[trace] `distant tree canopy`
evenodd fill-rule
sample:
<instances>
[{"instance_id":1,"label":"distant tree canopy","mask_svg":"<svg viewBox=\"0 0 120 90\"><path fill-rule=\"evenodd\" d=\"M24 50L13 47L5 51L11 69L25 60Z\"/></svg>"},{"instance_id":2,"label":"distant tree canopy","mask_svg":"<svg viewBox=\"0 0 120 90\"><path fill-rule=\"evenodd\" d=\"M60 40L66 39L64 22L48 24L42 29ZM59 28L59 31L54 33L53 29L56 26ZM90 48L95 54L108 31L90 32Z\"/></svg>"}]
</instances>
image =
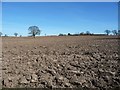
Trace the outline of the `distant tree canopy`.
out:
<instances>
[{"instance_id":1,"label":"distant tree canopy","mask_svg":"<svg viewBox=\"0 0 120 90\"><path fill-rule=\"evenodd\" d=\"M105 36L111 34L109 33L114 33L110 35L120 35L120 30L105 30L105 32L104 30L105 34L96 34L92 33L89 31L79 33L73 34L70 33L66 34L61 34L60 32L59 36L84 36L88 35L93 36Z\"/></svg>"},{"instance_id":2,"label":"distant tree canopy","mask_svg":"<svg viewBox=\"0 0 120 90\"><path fill-rule=\"evenodd\" d=\"M68 37L69 36L72 34L68 33Z\"/></svg>"},{"instance_id":3,"label":"distant tree canopy","mask_svg":"<svg viewBox=\"0 0 120 90\"><path fill-rule=\"evenodd\" d=\"M66 36L66 34L61 34L61 33L57 36Z\"/></svg>"},{"instance_id":4,"label":"distant tree canopy","mask_svg":"<svg viewBox=\"0 0 120 90\"><path fill-rule=\"evenodd\" d=\"M120 30L118 30L118 35L120 35Z\"/></svg>"},{"instance_id":5,"label":"distant tree canopy","mask_svg":"<svg viewBox=\"0 0 120 90\"><path fill-rule=\"evenodd\" d=\"M8 37L7 33L6 35L5 33L5 37Z\"/></svg>"},{"instance_id":6,"label":"distant tree canopy","mask_svg":"<svg viewBox=\"0 0 120 90\"><path fill-rule=\"evenodd\" d=\"M108 36L111 32L110 30L105 30L105 32Z\"/></svg>"},{"instance_id":7,"label":"distant tree canopy","mask_svg":"<svg viewBox=\"0 0 120 90\"><path fill-rule=\"evenodd\" d=\"M37 26L31 26L27 29L29 30L29 34L31 34L34 38L36 35L40 35L41 31Z\"/></svg>"},{"instance_id":8,"label":"distant tree canopy","mask_svg":"<svg viewBox=\"0 0 120 90\"><path fill-rule=\"evenodd\" d=\"M86 31L86 33L82 32L80 33L70 34L72 33L65 34L61 34L61 33L57 36L74 36L87 35L93 35L95 34L91 34L90 31Z\"/></svg>"},{"instance_id":9,"label":"distant tree canopy","mask_svg":"<svg viewBox=\"0 0 120 90\"><path fill-rule=\"evenodd\" d=\"M114 35L118 35L118 31L117 30L113 30L112 32Z\"/></svg>"},{"instance_id":10,"label":"distant tree canopy","mask_svg":"<svg viewBox=\"0 0 120 90\"><path fill-rule=\"evenodd\" d=\"M0 32L0 36L2 36L2 32Z\"/></svg>"},{"instance_id":11,"label":"distant tree canopy","mask_svg":"<svg viewBox=\"0 0 120 90\"><path fill-rule=\"evenodd\" d=\"M86 31L86 34L89 35L91 34L90 31Z\"/></svg>"},{"instance_id":12,"label":"distant tree canopy","mask_svg":"<svg viewBox=\"0 0 120 90\"><path fill-rule=\"evenodd\" d=\"M14 34L17 38L18 33L14 33Z\"/></svg>"},{"instance_id":13,"label":"distant tree canopy","mask_svg":"<svg viewBox=\"0 0 120 90\"><path fill-rule=\"evenodd\" d=\"M80 35L84 35L84 32L81 32Z\"/></svg>"}]
</instances>

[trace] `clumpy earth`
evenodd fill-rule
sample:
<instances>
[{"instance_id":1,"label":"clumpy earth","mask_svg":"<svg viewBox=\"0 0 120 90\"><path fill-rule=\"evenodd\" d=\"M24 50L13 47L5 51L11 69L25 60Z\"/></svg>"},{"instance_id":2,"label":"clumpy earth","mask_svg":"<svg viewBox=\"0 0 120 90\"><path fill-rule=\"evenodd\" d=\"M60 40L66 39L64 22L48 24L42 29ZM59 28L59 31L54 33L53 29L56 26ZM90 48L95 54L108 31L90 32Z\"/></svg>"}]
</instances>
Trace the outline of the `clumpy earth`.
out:
<instances>
[{"instance_id":1,"label":"clumpy earth","mask_svg":"<svg viewBox=\"0 0 120 90\"><path fill-rule=\"evenodd\" d=\"M47 36L45 37L35 37L37 38L29 37L3 37L2 40L2 72L2 86L6 88L26 88L24 87L31 88L29 87L36 88L79 88L83 87L90 88L108 88L119 87L120 85L120 66L119 47L119 43L118 45L119 38L115 36L64 36L60 37L54 36Z\"/></svg>"}]
</instances>

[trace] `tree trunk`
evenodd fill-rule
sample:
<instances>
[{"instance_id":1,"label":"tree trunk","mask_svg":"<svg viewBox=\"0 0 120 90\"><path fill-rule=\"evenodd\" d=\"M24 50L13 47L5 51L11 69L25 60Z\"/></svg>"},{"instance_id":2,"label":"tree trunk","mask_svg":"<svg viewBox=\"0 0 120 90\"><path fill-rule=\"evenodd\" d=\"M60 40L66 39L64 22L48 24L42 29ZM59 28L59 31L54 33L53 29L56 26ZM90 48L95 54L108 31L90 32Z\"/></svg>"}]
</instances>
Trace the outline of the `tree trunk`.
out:
<instances>
[{"instance_id":1,"label":"tree trunk","mask_svg":"<svg viewBox=\"0 0 120 90\"><path fill-rule=\"evenodd\" d=\"M33 34L34 39L35 38L35 34Z\"/></svg>"}]
</instances>

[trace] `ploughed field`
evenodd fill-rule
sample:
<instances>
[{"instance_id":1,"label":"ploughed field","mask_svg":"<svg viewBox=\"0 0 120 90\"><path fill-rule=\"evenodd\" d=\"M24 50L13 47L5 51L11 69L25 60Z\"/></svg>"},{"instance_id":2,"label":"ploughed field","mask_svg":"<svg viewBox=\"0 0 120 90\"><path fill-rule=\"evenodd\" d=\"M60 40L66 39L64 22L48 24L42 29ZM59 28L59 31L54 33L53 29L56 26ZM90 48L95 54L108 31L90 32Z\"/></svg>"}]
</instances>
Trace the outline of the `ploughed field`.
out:
<instances>
[{"instance_id":1,"label":"ploughed field","mask_svg":"<svg viewBox=\"0 0 120 90\"><path fill-rule=\"evenodd\" d=\"M35 37L37 38L29 37L3 37L2 40L3 43L2 48L2 72L3 77L2 75L3 80L2 83L3 87L11 87L16 88L14 87L21 88L27 87L38 88L45 88L43 87L50 88L76 88L80 87L97 88L111 88L115 87L120 86L120 59L118 54L119 52L118 38L114 36L64 36L60 37L54 36L47 36L45 37Z\"/></svg>"}]
</instances>

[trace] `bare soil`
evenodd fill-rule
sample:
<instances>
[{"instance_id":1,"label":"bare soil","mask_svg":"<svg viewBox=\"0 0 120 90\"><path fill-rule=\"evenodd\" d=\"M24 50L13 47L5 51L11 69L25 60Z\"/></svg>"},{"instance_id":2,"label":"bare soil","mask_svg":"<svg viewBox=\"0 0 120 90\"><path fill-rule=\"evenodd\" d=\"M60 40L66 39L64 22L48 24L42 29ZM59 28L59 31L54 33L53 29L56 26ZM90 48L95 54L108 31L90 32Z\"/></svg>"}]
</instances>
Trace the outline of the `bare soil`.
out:
<instances>
[{"instance_id":1,"label":"bare soil","mask_svg":"<svg viewBox=\"0 0 120 90\"><path fill-rule=\"evenodd\" d=\"M2 76L3 80L2 83L3 87L10 88L22 88L26 87L39 88L77 88L81 87L96 88L111 88L115 87L120 86L120 59L118 53L119 53L119 49L118 38L114 36L64 36L60 37L54 36L48 36L44 37L35 37L37 38L29 37L3 37L2 40L3 43L2 48L2 56L3 60L2 65Z\"/></svg>"}]
</instances>

